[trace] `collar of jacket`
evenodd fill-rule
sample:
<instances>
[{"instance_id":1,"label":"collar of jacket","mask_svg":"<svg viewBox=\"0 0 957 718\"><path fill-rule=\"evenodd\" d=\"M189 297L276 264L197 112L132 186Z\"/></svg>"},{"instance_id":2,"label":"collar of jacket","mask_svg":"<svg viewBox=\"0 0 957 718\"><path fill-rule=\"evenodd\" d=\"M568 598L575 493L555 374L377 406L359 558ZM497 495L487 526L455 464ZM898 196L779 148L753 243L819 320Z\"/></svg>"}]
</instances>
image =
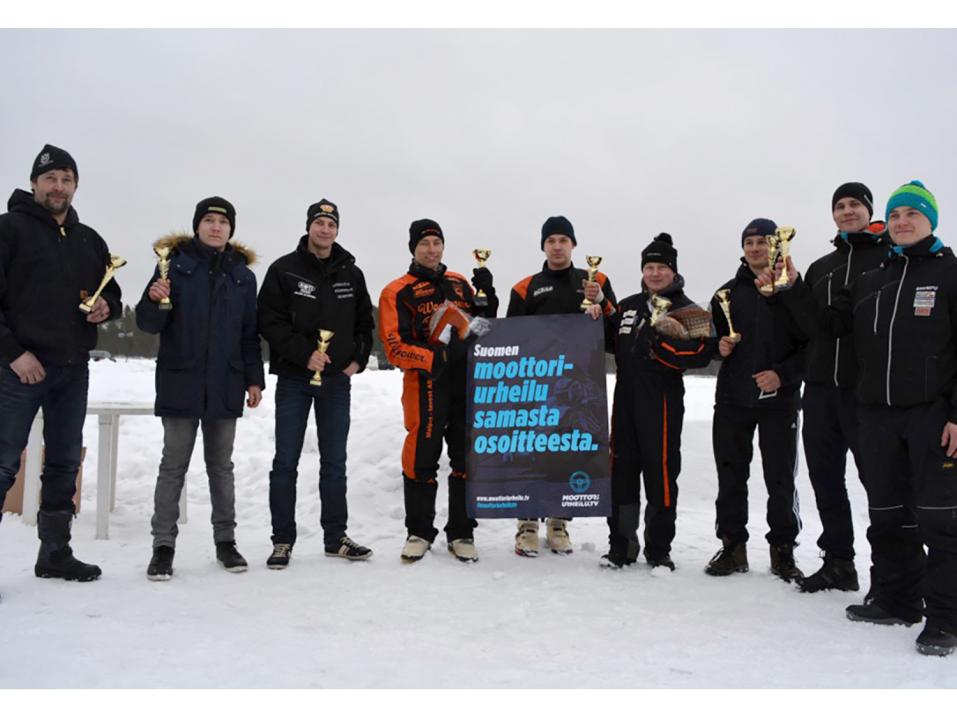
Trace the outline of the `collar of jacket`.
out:
<instances>
[{"instance_id":1,"label":"collar of jacket","mask_svg":"<svg viewBox=\"0 0 957 718\"><path fill-rule=\"evenodd\" d=\"M874 246L889 243L886 233L886 226L883 221L872 222L864 231L849 233L840 230L832 242L837 249L842 250L846 249L852 246L856 247L863 246Z\"/></svg>"},{"instance_id":2,"label":"collar of jacket","mask_svg":"<svg viewBox=\"0 0 957 718\"><path fill-rule=\"evenodd\" d=\"M32 217L45 224L57 229L61 226L49 211L35 201L34 194L25 190L15 189L8 201L8 211L25 214ZM71 205L62 226L68 228L79 223L78 213Z\"/></svg>"},{"instance_id":3,"label":"collar of jacket","mask_svg":"<svg viewBox=\"0 0 957 718\"><path fill-rule=\"evenodd\" d=\"M685 285L685 281L682 275L676 274L672 283L659 292L658 295L668 298L672 297L683 292ZM646 286L643 279L642 281L642 293L646 301L651 295Z\"/></svg>"},{"instance_id":4,"label":"collar of jacket","mask_svg":"<svg viewBox=\"0 0 957 718\"><path fill-rule=\"evenodd\" d=\"M741 281L746 280L753 285L753 281L756 279L756 275L750 267L746 260L743 256L741 259L741 264L736 272L735 279Z\"/></svg>"},{"instance_id":5,"label":"collar of jacket","mask_svg":"<svg viewBox=\"0 0 957 718\"><path fill-rule=\"evenodd\" d=\"M337 242L333 243L328 261L324 262L309 251L308 246L308 235L306 234L300 238L296 251L300 258L309 265L330 273L334 271L343 265L350 262L354 263L354 257Z\"/></svg>"},{"instance_id":6,"label":"collar of jacket","mask_svg":"<svg viewBox=\"0 0 957 718\"><path fill-rule=\"evenodd\" d=\"M569 277L572 272L575 268L574 264L572 263L566 268L558 270L550 269L547 260L543 263L542 274L555 278L562 279Z\"/></svg>"},{"instance_id":7,"label":"collar of jacket","mask_svg":"<svg viewBox=\"0 0 957 718\"><path fill-rule=\"evenodd\" d=\"M939 255L947 249L941 240L932 234L916 243L912 245L906 246L894 245L891 249L891 254L892 258L905 257L922 257Z\"/></svg>"},{"instance_id":8,"label":"collar of jacket","mask_svg":"<svg viewBox=\"0 0 957 718\"><path fill-rule=\"evenodd\" d=\"M446 265L439 263L435 269L430 269L418 264L413 260L410 265L409 274L421 279L425 279L435 282L441 281L444 277L447 270Z\"/></svg>"}]
</instances>

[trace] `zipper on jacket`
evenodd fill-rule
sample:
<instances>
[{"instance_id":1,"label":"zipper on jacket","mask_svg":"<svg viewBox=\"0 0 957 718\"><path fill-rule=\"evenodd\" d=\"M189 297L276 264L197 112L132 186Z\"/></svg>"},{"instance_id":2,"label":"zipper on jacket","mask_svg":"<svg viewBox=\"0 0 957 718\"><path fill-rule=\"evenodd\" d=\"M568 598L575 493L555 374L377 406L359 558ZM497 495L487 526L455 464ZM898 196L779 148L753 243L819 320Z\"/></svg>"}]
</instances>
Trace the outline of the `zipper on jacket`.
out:
<instances>
[{"instance_id":1,"label":"zipper on jacket","mask_svg":"<svg viewBox=\"0 0 957 718\"><path fill-rule=\"evenodd\" d=\"M895 299L893 310L889 325L888 348L886 383L886 393L887 405L891 407L890 386L891 369L892 357L892 349L893 327L898 307L899 299L904 283L906 276L906 272L909 265L909 258L904 254L905 263Z\"/></svg>"},{"instance_id":2,"label":"zipper on jacket","mask_svg":"<svg viewBox=\"0 0 957 718\"><path fill-rule=\"evenodd\" d=\"M837 337L835 345L834 374L834 383L835 387L839 387L838 380L838 374L840 350L840 345L841 339ZM849 245L849 251L843 287L847 288L851 271L851 265L854 249L853 245ZM828 305L831 301L831 295L830 293L831 285L829 281L828 292Z\"/></svg>"},{"instance_id":3,"label":"zipper on jacket","mask_svg":"<svg viewBox=\"0 0 957 718\"><path fill-rule=\"evenodd\" d=\"M879 302L882 291L882 287L876 294L875 303L875 314L872 331L876 336L878 330L879 303Z\"/></svg>"}]
</instances>

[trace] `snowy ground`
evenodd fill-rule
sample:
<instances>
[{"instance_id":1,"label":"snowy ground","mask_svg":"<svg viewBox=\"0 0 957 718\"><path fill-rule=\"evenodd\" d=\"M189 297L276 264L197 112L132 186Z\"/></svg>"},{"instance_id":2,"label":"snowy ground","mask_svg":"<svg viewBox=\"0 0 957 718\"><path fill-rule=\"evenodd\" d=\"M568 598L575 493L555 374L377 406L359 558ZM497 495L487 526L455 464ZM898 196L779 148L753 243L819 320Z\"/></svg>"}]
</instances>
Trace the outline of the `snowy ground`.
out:
<instances>
[{"instance_id":1,"label":"snowy ground","mask_svg":"<svg viewBox=\"0 0 957 718\"><path fill-rule=\"evenodd\" d=\"M399 372L367 372L354 380L349 472L350 535L376 549L375 558L364 565L325 557L318 525L317 451L309 441L301 463L299 511L300 536L289 570L269 572L263 563L269 552L268 472L272 456L273 394L239 423L236 447L238 545L252 565L246 574L227 574L214 561L208 497L198 448L188 479L189 522L181 528L172 582L148 583L144 574L150 551L149 517L162 436L159 420L148 416L122 420L117 497L109 541L95 541L96 419L87 421L83 509L74 526L77 555L102 565L104 578L89 585L37 580L32 573L36 530L8 515L0 528L0 687L552 687L556 688L911 687L957 687L955 660L920 657L912 647L919 628L886 628L849 623L842 610L862 594L828 593L806 596L769 575L763 509L766 497L757 461L752 479L750 574L712 579L701 570L718 547L713 534L715 480L710 435L713 380L689 377L677 538L673 552L678 572L651 571L644 565L622 573L600 569L597 562L607 543L604 519L578 519L571 525L575 554L524 559L512 553L514 521L483 521L476 533L481 562L466 566L451 559L441 538L424 561L407 567L398 560L404 536L399 460L402 437ZM152 400L153 370L149 361L92 364L91 400ZM804 467L799 482L805 525L797 555L803 569L816 570L819 527ZM864 493L852 477L859 572L867 576Z\"/></svg>"}]
</instances>

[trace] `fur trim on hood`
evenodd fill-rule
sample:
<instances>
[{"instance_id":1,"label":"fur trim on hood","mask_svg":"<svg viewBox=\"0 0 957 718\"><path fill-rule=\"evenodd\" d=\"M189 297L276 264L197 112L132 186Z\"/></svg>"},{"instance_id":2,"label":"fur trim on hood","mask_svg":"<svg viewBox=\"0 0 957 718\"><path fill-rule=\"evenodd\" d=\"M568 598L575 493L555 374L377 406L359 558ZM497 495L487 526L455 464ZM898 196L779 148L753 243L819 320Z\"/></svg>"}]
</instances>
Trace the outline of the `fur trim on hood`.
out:
<instances>
[{"instance_id":1,"label":"fur trim on hood","mask_svg":"<svg viewBox=\"0 0 957 718\"><path fill-rule=\"evenodd\" d=\"M153 243L153 248L169 247L174 251L182 245L188 243L193 239L193 235L182 231L177 232L172 232L160 238ZM258 257L255 251L247 246L231 240L228 244L241 256L243 257L247 266L250 266L256 262Z\"/></svg>"}]
</instances>

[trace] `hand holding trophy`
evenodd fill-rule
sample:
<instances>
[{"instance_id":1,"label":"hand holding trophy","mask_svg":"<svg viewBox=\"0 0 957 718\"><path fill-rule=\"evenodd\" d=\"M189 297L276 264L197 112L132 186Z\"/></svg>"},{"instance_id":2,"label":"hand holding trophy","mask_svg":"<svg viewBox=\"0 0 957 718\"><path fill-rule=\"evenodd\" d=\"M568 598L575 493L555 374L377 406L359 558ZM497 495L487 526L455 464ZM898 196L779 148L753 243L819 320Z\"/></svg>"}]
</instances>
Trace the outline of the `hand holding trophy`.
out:
<instances>
[{"instance_id":1,"label":"hand holding trophy","mask_svg":"<svg viewBox=\"0 0 957 718\"><path fill-rule=\"evenodd\" d=\"M588 255L586 258L586 262L588 266L587 273L587 282L594 282L598 272L598 268L602 261L602 256ZM580 305L581 310L586 310L594 304L593 302L586 297Z\"/></svg>"},{"instance_id":2,"label":"hand holding trophy","mask_svg":"<svg viewBox=\"0 0 957 718\"><path fill-rule=\"evenodd\" d=\"M169 257L173 248L169 246L163 246L159 247L154 247L154 252L158 258L157 262L159 273L159 279L168 280L169 268L171 263ZM172 308L172 303L170 297L162 297L158 303L158 308L163 311L170 311Z\"/></svg>"},{"instance_id":3,"label":"hand holding trophy","mask_svg":"<svg viewBox=\"0 0 957 718\"><path fill-rule=\"evenodd\" d=\"M85 298L79 305L80 311L89 315L103 290L112 278L117 270L125 265L128 261L117 255L110 255L110 263L106 266L104 276L95 292L91 295Z\"/></svg>"},{"instance_id":4,"label":"hand holding trophy","mask_svg":"<svg viewBox=\"0 0 957 718\"><path fill-rule=\"evenodd\" d=\"M319 352L326 353L334 336L334 332L330 330L318 329L317 347ZM309 383L313 386L321 386L322 382L321 369L315 371Z\"/></svg>"},{"instance_id":5,"label":"hand holding trophy","mask_svg":"<svg viewBox=\"0 0 957 718\"><path fill-rule=\"evenodd\" d=\"M473 256L478 264L477 270L474 274L473 283L476 283L477 290L474 297L474 305L483 307L488 305L488 296L483 287L478 285L478 277L484 274L490 280L491 276L487 271L481 272L478 270L485 270L485 263L489 258L491 254L491 250L486 248L478 248L473 250Z\"/></svg>"},{"instance_id":6,"label":"hand holding trophy","mask_svg":"<svg viewBox=\"0 0 957 718\"><path fill-rule=\"evenodd\" d=\"M741 335L734 330L731 313L731 302L730 298L731 292L729 288L718 290L715 295L726 319L729 331L728 337L732 342L737 343L741 340Z\"/></svg>"}]
</instances>

